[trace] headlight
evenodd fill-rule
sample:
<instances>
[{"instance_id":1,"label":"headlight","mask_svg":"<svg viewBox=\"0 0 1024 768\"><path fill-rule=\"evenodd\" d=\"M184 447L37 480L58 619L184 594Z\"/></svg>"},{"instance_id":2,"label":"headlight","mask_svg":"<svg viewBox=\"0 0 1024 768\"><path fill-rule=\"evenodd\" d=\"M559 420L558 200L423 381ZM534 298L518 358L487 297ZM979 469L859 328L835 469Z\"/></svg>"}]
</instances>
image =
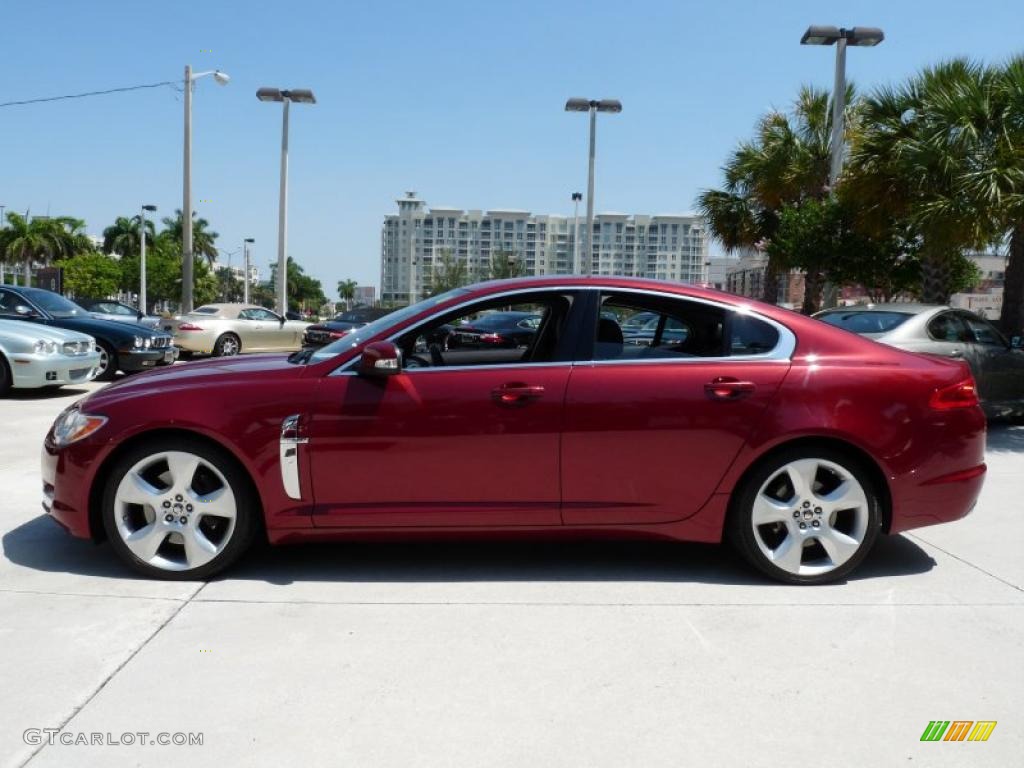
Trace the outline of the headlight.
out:
<instances>
[{"instance_id":1,"label":"headlight","mask_svg":"<svg viewBox=\"0 0 1024 768\"><path fill-rule=\"evenodd\" d=\"M87 437L103 426L107 421L106 417L81 413L77 405L73 405L62 412L55 421L52 429L55 443L59 447L63 447Z\"/></svg>"},{"instance_id":2,"label":"headlight","mask_svg":"<svg viewBox=\"0 0 1024 768\"><path fill-rule=\"evenodd\" d=\"M34 343L33 348L36 354L55 354L58 348L57 342L43 340L39 340Z\"/></svg>"},{"instance_id":3,"label":"headlight","mask_svg":"<svg viewBox=\"0 0 1024 768\"><path fill-rule=\"evenodd\" d=\"M136 336L134 339L134 348L142 348L144 344L144 341L142 337Z\"/></svg>"}]
</instances>

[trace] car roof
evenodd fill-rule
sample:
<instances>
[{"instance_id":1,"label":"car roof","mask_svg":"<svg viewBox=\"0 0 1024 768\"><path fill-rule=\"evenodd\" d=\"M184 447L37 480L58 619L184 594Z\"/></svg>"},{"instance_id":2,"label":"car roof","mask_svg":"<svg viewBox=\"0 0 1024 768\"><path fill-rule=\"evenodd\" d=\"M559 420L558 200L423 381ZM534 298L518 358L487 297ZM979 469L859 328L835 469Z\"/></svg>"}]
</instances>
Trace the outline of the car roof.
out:
<instances>
[{"instance_id":1,"label":"car roof","mask_svg":"<svg viewBox=\"0 0 1024 768\"><path fill-rule=\"evenodd\" d=\"M819 314L826 312L895 312L907 314L919 314L952 308L947 305L906 302L892 302L890 303L854 305L830 308Z\"/></svg>"}]
</instances>

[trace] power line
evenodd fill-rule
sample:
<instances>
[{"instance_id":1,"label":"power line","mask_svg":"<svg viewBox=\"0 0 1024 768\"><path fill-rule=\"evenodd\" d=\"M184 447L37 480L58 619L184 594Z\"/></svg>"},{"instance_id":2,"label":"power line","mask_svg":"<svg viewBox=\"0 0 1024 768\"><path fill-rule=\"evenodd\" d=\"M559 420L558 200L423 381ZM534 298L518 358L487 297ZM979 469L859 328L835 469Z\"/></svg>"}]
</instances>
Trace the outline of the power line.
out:
<instances>
[{"instance_id":1,"label":"power line","mask_svg":"<svg viewBox=\"0 0 1024 768\"><path fill-rule=\"evenodd\" d=\"M0 103L0 108L14 106L81 98L111 94L123 92L167 86L180 88L180 84L175 81L166 81L156 83L117 88L105 90L25 100Z\"/></svg>"}]
</instances>

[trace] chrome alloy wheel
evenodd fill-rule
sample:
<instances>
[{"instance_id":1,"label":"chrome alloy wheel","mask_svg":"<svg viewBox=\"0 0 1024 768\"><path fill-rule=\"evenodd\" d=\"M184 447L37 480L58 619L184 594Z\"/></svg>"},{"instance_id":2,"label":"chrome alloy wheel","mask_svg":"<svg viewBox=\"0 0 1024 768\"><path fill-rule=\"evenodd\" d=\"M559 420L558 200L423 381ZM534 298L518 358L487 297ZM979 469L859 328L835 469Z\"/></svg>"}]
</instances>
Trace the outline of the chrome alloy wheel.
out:
<instances>
[{"instance_id":1,"label":"chrome alloy wheel","mask_svg":"<svg viewBox=\"0 0 1024 768\"><path fill-rule=\"evenodd\" d=\"M238 340L232 335L226 335L218 341L219 352L219 356L234 356L239 354L240 350L240 345Z\"/></svg>"},{"instance_id":2,"label":"chrome alloy wheel","mask_svg":"<svg viewBox=\"0 0 1024 768\"><path fill-rule=\"evenodd\" d=\"M778 468L761 486L754 499L751 516L755 543L765 558L783 571L796 576L812 576L826 574L843 565L861 548L869 529L870 511L868 496L861 484L851 472L839 464L823 459L808 458L791 461Z\"/></svg>"},{"instance_id":3,"label":"chrome alloy wheel","mask_svg":"<svg viewBox=\"0 0 1024 768\"><path fill-rule=\"evenodd\" d=\"M117 532L127 548L141 561L155 568L168 571L192 570L207 564L227 547L235 531L238 510L234 493L225 476L210 461L191 453L180 451L167 451L152 454L136 462L121 479L114 496L114 520Z\"/></svg>"},{"instance_id":4,"label":"chrome alloy wheel","mask_svg":"<svg viewBox=\"0 0 1024 768\"><path fill-rule=\"evenodd\" d=\"M97 367L97 377L103 376L106 373L110 363L110 358L109 354L105 348L101 346L99 346L100 355Z\"/></svg>"}]
</instances>

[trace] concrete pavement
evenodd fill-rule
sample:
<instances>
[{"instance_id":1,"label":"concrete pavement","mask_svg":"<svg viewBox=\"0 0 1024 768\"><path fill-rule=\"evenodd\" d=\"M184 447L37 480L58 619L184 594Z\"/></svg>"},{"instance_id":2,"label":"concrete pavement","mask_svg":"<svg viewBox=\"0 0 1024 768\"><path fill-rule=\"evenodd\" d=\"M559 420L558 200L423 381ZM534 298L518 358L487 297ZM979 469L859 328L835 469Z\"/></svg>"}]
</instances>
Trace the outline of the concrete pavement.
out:
<instances>
[{"instance_id":1,"label":"concrete pavement","mask_svg":"<svg viewBox=\"0 0 1024 768\"><path fill-rule=\"evenodd\" d=\"M37 457L42 435L59 410L95 384L57 395L23 394L0 401L3 559L0 574L0 766L236 765L471 766L724 766L831 765L1007 766L1019 763L1024 751L1020 713L1024 711L1024 526L1019 489L1024 466L1024 427L999 427L989 435L989 478L978 510L966 520L882 540L853 580L811 590L768 583L754 575L723 547L652 544L353 544L258 550L224 578L207 584L142 581L120 566L108 547L72 540L40 514ZM203 745L26 745L22 733L30 728L101 734L202 732ZM920 743L922 731L932 719L1000 721L986 743Z\"/></svg>"}]
</instances>

